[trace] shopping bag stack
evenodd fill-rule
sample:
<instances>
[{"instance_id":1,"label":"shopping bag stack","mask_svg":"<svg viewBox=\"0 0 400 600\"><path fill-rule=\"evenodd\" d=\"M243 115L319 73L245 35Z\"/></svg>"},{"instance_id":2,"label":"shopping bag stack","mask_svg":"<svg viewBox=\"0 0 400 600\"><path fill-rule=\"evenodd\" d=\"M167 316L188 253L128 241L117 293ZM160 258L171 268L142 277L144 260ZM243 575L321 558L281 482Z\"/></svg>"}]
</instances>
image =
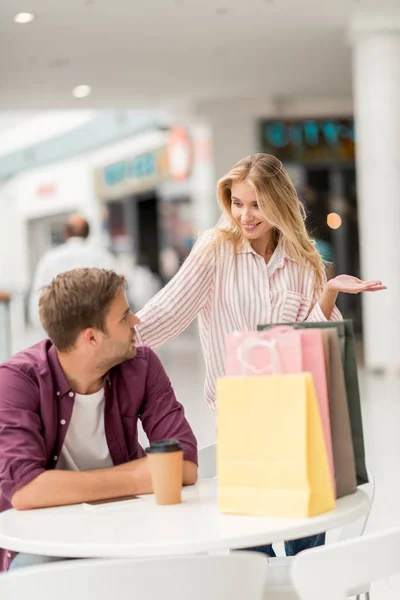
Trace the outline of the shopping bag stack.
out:
<instances>
[{"instance_id":1,"label":"shopping bag stack","mask_svg":"<svg viewBox=\"0 0 400 600\"><path fill-rule=\"evenodd\" d=\"M335 505L335 500L354 492L358 482L364 484L367 480L353 329L350 321L318 323L297 323L292 325L260 326L256 332L237 332L228 335L226 341L226 375L217 381L217 466L219 481L219 507L222 512L277 517L309 517L331 510Z\"/></svg>"}]
</instances>

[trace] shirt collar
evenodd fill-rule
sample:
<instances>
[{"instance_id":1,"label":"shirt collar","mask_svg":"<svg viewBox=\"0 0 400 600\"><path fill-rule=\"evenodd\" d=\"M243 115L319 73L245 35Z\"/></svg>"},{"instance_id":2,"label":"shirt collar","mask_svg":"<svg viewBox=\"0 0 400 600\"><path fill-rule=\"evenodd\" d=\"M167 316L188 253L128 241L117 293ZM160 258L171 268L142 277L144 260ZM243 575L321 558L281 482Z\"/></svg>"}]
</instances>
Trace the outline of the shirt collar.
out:
<instances>
[{"instance_id":1,"label":"shirt collar","mask_svg":"<svg viewBox=\"0 0 400 600\"><path fill-rule=\"evenodd\" d=\"M112 369L105 374L104 379L104 383L106 383L110 388L112 385L112 380L111 375Z\"/></svg>"},{"instance_id":2,"label":"shirt collar","mask_svg":"<svg viewBox=\"0 0 400 600\"><path fill-rule=\"evenodd\" d=\"M278 244L268 263L268 271L270 275L278 268L282 268L284 265L286 260L291 260L283 248L282 244ZM246 254L251 253L257 257L261 257L252 247L249 241L245 240L244 244L238 252L238 254Z\"/></svg>"},{"instance_id":3,"label":"shirt collar","mask_svg":"<svg viewBox=\"0 0 400 600\"><path fill-rule=\"evenodd\" d=\"M72 390L65 375L60 364L55 346L52 344L48 352L48 356L51 370L55 379L56 386L60 396L62 396Z\"/></svg>"},{"instance_id":4,"label":"shirt collar","mask_svg":"<svg viewBox=\"0 0 400 600\"><path fill-rule=\"evenodd\" d=\"M79 236L70 236L65 242L65 244L70 245L81 245L85 243L86 241L87 240Z\"/></svg>"},{"instance_id":5,"label":"shirt collar","mask_svg":"<svg viewBox=\"0 0 400 600\"><path fill-rule=\"evenodd\" d=\"M56 347L52 344L49 350L48 354L51 370L55 378L56 386L60 396L68 393L72 391L67 379L61 366L59 360L56 349ZM104 377L104 381L111 387L112 383L111 373L112 369L106 373Z\"/></svg>"},{"instance_id":6,"label":"shirt collar","mask_svg":"<svg viewBox=\"0 0 400 600\"><path fill-rule=\"evenodd\" d=\"M267 265L268 273L270 277L274 271L279 268L283 268L288 257L287 256L281 244L278 244Z\"/></svg>"},{"instance_id":7,"label":"shirt collar","mask_svg":"<svg viewBox=\"0 0 400 600\"><path fill-rule=\"evenodd\" d=\"M244 240L243 244L241 245L239 250L236 252L239 254L244 254L251 253L255 255L257 255L257 254L252 247L249 241L248 240Z\"/></svg>"}]
</instances>

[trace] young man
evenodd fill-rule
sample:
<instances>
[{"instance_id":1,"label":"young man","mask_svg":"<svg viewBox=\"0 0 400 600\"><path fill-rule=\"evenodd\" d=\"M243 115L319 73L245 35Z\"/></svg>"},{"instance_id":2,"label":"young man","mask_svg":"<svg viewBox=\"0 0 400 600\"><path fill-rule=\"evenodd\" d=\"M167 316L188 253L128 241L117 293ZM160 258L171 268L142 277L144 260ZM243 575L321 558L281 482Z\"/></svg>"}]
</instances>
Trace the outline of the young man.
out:
<instances>
[{"instance_id":1,"label":"young man","mask_svg":"<svg viewBox=\"0 0 400 600\"><path fill-rule=\"evenodd\" d=\"M19 353L0 367L0 512L12 507L20 510L71 504L152 492L148 460L138 442L137 424L139 418L150 441L169 438L180 440L184 448L183 485L191 485L197 481L197 454L196 439L175 396L169 380L157 356L147 347L136 347L134 328L140 320L131 313L125 295L125 279L112 271L100 269L75 269L57 276L42 294L39 305L41 322L49 338ZM0 572L12 567L52 560L48 557L24 555L0 549Z\"/></svg>"}]
</instances>

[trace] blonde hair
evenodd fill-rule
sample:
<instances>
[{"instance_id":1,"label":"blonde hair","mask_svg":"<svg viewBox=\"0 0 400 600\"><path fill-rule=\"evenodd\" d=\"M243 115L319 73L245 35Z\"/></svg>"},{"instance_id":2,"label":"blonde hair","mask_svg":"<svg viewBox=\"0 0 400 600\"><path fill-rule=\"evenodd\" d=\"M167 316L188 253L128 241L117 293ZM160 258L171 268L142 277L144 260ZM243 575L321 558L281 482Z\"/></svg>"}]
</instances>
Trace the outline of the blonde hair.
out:
<instances>
[{"instance_id":1,"label":"blonde hair","mask_svg":"<svg viewBox=\"0 0 400 600\"><path fill-rule=\"evenodd\" d=\"M258 153L250 155L242 159L231 169L229 173L219 180L217 186L217 196L219 205L227 221L227 226L220 226L217 233L221 239L229 241L238 249L244 244L245 239L231 212L231 190L233 182L247 182L255 191L260 211L268 222L274 227L276 238L276 243L281 245L288 256L294 261L303 267L315 273L314 288L319 289L323 284L322 275L324 271L323 263L312 239L308 234L305 224L306 213L294 187L280 160L269 154Z\"/></svg>"}]
</instances>

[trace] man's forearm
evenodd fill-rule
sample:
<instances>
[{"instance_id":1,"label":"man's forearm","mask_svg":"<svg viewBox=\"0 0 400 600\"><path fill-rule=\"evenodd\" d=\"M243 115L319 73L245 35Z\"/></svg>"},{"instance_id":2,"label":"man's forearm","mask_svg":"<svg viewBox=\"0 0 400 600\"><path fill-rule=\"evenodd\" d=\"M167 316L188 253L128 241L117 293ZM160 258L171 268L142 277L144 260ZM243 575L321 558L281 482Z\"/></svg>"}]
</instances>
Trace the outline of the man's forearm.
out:
<instances>
[{"instance_id":1,"label":"man's forearm","mask_svg":"<svg viewBox=\"0 0 400 600\"><path fill-rule=\"evenodd\" d=\"M50 470L43 473L13 494L12 502L15 509L22 510L55 506L69 505L99 500L106 500L110 498L153 493L147 457L146 457L114 467L80 472L56 470ZM183 485L193 485L197 480L197 468L195 464L184 460L183 475Z\"/></svg>"},{"instance_id":2,"label":"man's forearm","mask_svg":"<svg viewBox=\"0 0 400 600\"><path fill-rule=\"evenodd\" d=\"M185 486L189 485L193 485L197 482L198 478L198 468L196 464L190 461L183 461L183 485Z\"/></svg>"},{"instance_id":3,"label":"man's forearm","mask_svg":"<svg viewBox=\"0 0 400 600\"><path fill-rule=\"evenodd\" d=\"M147 457L115 467L80 472L57 470L50 470L43 473L15 493L12 499L13 506L20 510L25 510L35 508L66 505L138 494L152 493Z\"/></svg>"}]
</instances>

